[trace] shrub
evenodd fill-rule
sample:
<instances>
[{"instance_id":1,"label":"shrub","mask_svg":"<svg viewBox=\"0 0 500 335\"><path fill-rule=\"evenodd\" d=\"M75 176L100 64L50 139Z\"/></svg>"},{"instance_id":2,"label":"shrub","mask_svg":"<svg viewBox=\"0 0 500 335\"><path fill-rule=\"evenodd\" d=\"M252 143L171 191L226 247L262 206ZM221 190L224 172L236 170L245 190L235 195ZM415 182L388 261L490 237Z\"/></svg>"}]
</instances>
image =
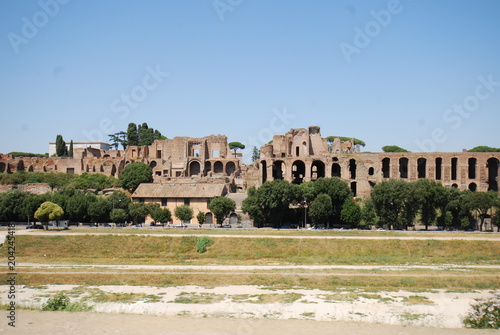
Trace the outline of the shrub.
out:
<instances>
[{"instance_id":1,"label":"shrub","mask_svg":"<svg viewBox=\"0 0 500 335\"><path fill-rule=\"evenodd\" d=\"M207 247L211 245L214 242L212 238L205 236L198 238L196 242L196 248L197 252L202 253L204 253L205 252Z\"/></svg>"},{"instance_id":2,"label":"shrub","mask_svg":"<svg viewBox=\"0 0 500 335\"><path fill-rule=\"evenodd\" d=\"M79 302L71 303L69 298L64 293L60 293L55 296L49 299L46 304L43 305L42 310L45 311L63 311L78 312L89 311L93 308L85 304Z\"/></svg>"},{"instance_id":3,"label":"shrub","mask_svg":"<svg viewBox=\"0 0 500 335\"><path fill-rule=\"evenodd\" d=\"M482 300L477 303L472 305L472 311L463 321L465 326L469 328L484 329L500 329L500 295L496 295L496 296L487 300Z\"/></svg>"}]
</instances>

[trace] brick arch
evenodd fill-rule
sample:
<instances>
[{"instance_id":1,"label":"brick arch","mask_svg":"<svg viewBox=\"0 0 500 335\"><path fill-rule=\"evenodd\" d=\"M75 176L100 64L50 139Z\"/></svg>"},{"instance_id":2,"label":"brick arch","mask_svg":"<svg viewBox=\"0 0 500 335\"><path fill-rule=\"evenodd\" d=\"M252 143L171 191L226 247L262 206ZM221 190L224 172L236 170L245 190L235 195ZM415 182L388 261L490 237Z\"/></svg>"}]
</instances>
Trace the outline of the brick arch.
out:
<instances>
[{"instance_id":1,"label":"brick arch","mask_svg":"<svg viewBox=\"0 0 500 335\"><path fill-rule=\"evenodd\" d=\"M189 176L193 176L198 175L201 173L201 165L199 161L198 160L194 160L189 163Z\"/></svg>"},{"instance_id":2,"label":"brick arch","mask_svg":"<svg viewBox=\"0 0 500 335\"><path fill-rule=\"evenodd\" d=\"M292 165L292 182L298 184L302 183L304 179L305 178L306 168L304 161L300 160L295 160Z\"/></svg>"}]
</instances>

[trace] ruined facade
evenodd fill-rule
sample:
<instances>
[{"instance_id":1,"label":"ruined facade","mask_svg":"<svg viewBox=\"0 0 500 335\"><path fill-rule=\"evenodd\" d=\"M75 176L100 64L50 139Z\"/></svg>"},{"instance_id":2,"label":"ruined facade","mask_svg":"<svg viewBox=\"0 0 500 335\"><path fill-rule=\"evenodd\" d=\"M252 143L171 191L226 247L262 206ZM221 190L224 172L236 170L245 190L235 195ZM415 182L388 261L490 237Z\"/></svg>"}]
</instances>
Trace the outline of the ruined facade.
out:
<instances>
[{"instance_id":1,"label":"ruined facade","mask_svg":"<svg viewBox=\"0 0 500 335\"><path fill-rule=\"evenodd\" d=\"M345 181L349 184L354 195L360 197L369 197L372 188L378 183L391 178L402 179L412 181L423 178L437 181L448 187L456 187L462 190L483 191L493 190L498 192L498 181L500 153L496 152L486 153L461 152L453 153L361 153L352 140L345 142L336 139L331 146L321 136L319 127L314 126L307 129L292 129L284 135L275 135L272 142L261 147L261 154L256 166L259 170L260 183L277 179L283 179L293 183L298 183L315 180L321 177L338 177Z\"/></svg>"},{"instance_id":2,"label":"ruined facade","mask_svg":"<svg viewBox=\"0 0 500 335\"><path fill-rule=\"evenodd\" d=\"M293 183L299 183L325 177L338 177L347 182L356 197L369 197L372 188L378 183L393 178L413 181L422 178L438 181L445 186L476 191L498 190L498 181L500 152L482 153L465 152L453 153L362 153L352 140L342 141L336 138L332 143L321 137L320 128L316 126L307 128L292 129L283 135L275 135L272 143L261 146L260 157L252 167L241 164L241 155L235 155L229 148L226 135L212 135L200 138L180 137L164 140L157 140L148 146L131 146L123 150L104 150L90 147L74 149L74 158L51 157L47 158L25 157L15 157L0 154L0 172L12 173L18 171L60 172L77 174L86 173L99 173L117 177L124 167L133 162L143 162L152 167L155 184L222 184L230 192L277 179L283 179Z\"/></svg>"},{"instance_id":3,"label":"ruined facade","mask_svg":"<svg viewBox=\"0 0 500 335\"><path fill-rule=\"evenodd\" d=\"M229 148L226 135L211 135L201 138L179 137L163 140L155 140L150 146L130 146L123 150L104 150L90 147L74 149L74 158L52 157L45 158L29 157L13 157L9 155L0 155L0 172L12 173L19 171L60 172L74 174L91 173L98 173L117 177L124 167L134 162L142 162L149 165L153 170L154 183L169 183L172 179L179 183L191 183L195 182L225 184L230 190L244 187L242 178L240 178L241 166L241 156L235 155Z\"/></svg>"}]
</instances>

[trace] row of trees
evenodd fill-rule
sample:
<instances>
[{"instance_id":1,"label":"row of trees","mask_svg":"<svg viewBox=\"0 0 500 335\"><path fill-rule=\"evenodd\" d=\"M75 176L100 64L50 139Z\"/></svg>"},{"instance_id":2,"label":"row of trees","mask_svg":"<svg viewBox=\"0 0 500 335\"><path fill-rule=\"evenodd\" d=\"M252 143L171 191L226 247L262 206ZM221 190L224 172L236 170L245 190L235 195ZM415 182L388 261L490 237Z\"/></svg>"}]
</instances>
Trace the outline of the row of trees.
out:
<instances>
[{"instance_id":1,"label":"row of trees","mask_svg":"<svg viewBox=\"0 0 500 335\"><path fill-rule=\"evenodd\" d=\"M243 203L243 211L249 214L257 226L270 225L275 227L310 222L314 225L327 227L348 225L352 227L371 226L385 227L391 229L406 229L419 221L427 228L431 225L437 225L444 228L474 228L474 213L480 219L478 229L482 230L485 218L492 216L492 223L500 227L500 201L496 192L480 192L460 191L455 188L446 188L440 183L423 179L413 182L398 180L384 181L373 188L370 198L360 204L358 199L353 198L351 191L347 184L338 178L321 178L317 180L296 185L283 180L267 182L257 189L252 187Z\"/></svg>"},{"instance_id":2,"label":"row of trees","mask_svg":"<svg viewBox=\"0 0 500 335\"><path fill-rule=\"evenodd\" d=\"M111 145L117 150L120 144L124 150L128 146L141 146L150 145L156 140L161 140L167 138L161 134L160 131L150 128L144 121L144 123L137 125L134 123L129 123L126 131L121 131L114 134L110 134L109 137Z\"/></svg>"},{"instance_id":3,"label":"row of trees","mask_svg":"<svg viewBox=\"0 0 500 335\"><path fill-rule=\"evenodd\" d=\"M50 220L66 219L75 222L83 222L104 223L109 222L122 223L130 221L136 224L144 222L148 213L154 221L162 223L171 222L172 214L168 208L162 208L156 203L150 203L132 202L129 196L124 192L118 191L108 196L98 196L92 193L87 193L82 190L71 187L63 187L62 189L40 195L36 195L18 190L11 190L0 194L0 222L17 222L37 220L43 222ZM229 214L234 213L236 205L234 201L225 197L217 197L212 200L208 207L215 216L218 224L222 224ZM194 209L187 205L182 205L175 208L173 215L183 221L188 221L194 218ZM205 213L199 212L196 217L200 224L205 223Z\"/></svg>"},{"instance_id":4,"label":"row of trees","mask_svg":"<svg viewBox=\"0 0 500 335\"><path fill-rule=\"evenodd\" d=\"M55 141L56 147L56 151L55 156L60 157L73 157L73 141L72 139L69 146L69 150L64 140L62 134L61 136L60 134L56 136L56 143Z\"/></svg>"},{"instance_id":5,"label":"row of trees","mask_svg":"<svg viewBox=\"0 0 500 335\"><path fill-rule=\"evenodd\" d=\"M121 187L131 192L135 191L140 183L149 183L153 181L152 170L147 164L136 162L126 166L120 174L118 178L101 174L92 174L84 173L80 175L70 174L59 172L51 173L18 171L12 174L0 173L0 184L7 185L20 185L30 183L47 183L52 188L71 187L79 189L88 189L101 190L106 188Z\"/></svg>"}]
</instances>

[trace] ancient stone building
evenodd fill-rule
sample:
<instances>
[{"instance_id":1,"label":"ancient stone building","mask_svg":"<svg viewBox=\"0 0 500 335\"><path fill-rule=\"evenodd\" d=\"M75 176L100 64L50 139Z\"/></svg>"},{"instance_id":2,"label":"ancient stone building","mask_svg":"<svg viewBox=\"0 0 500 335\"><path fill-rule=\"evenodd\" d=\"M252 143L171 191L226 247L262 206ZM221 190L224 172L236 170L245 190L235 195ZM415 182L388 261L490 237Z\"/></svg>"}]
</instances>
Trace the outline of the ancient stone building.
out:
<instances>
[{"instance_id":1,"label":"ancient stone building","mask_svg":"<svg viewBox=\"0 0 500 335\"><path fill-rule=\"evenodd\" d=\"M284 135L275 135L272 142L261 147L261 154L256 166L260 171L259 175L260 183L277 179L283 179L293 183L299 183L317 179L321 177L338 177L348 182L354 194L359 197L368 197L373 187L384 180L395 178L414 181L420 178L425 178L440 182L445 186L481 191L493 190L498 192L498 181L500 153L496 152L488 153L475 153L466 151L457 153L361 153L352 141L344 142L337 140L330 146L321 136L319 127L314 126L307 129L292 129Z\"/></svg>"},{"instance_id":2,"label":"ancient stone building","mask_svg":"<svg viewBox=\"0 0 500 335\"><path fill-rule=\"evenodd\" d=\"M167 183L173 179L178 183L191 183L195 182L224 184L231 190L244 187L244 181L240 178L241 164L241 157L235 157L233 152L229 148L226 135L211 135L200 138L180 137L164 140L157 140L149 146L130 146L123 150L104 150L90 147L74 149L74 158L50 157L46 158L28 157L14 157L10 155L0 155L0 172L12 173L20 171L60 172L74 174L91 173L98 173L117 177L124 167L133 162L144 162L153 168L154 183Z\"/></svg>"}]
</instances>

